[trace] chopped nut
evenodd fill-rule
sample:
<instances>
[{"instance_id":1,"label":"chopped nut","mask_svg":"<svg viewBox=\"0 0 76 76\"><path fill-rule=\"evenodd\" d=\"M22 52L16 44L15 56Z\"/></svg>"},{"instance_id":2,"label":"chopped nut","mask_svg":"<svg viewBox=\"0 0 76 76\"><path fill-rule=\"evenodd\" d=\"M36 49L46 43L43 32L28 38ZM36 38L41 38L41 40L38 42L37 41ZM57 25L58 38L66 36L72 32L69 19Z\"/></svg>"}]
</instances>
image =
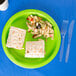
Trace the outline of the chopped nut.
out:
<instances>
[{"instance_id":1,"label":"chopped nut","mask_svg":"<svg viewBox=\"0 0 76 76\"><path fill-rule=\"evenodd\" d=\"M18 39L21 41L21 38Z\"/></svg>"},{"instance_id":2,"label":"chopped nut","mask_svg":"<svg viewBox=\"0 0 76 76\"><path fill-rule=\"evenodd\" d=\"M28 53L29 53L28 49L27 52Z\"/></svg>"},{"instance_id":3,"label":"chopped nut","mask_svg":"<svg viewBox=\"0 0 76 76\"><path fill-rule=\"evenodd\" d=\"M36 51L33 52L36 53Z\"/></svg>"},{"instance_id":4,"label":"chopped nut","mask_svg":"<svg viewBox=\"0 0 76 76\"><path fill-rule=\"evenodd\" d=\"M38 39L40 41L43 39Z\"/></svg>"}]
</instances>

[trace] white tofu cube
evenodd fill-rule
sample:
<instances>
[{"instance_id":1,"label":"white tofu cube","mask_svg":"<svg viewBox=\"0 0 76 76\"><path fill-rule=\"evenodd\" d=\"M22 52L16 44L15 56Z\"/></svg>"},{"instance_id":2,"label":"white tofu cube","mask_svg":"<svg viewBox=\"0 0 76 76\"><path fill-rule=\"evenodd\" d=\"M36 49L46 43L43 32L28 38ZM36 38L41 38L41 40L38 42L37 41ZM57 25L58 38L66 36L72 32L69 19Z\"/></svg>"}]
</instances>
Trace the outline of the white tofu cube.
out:
<instances>
[{"instance_id":1,"label":"white tofu cube","mask_svg":"<svg viewBox=\"0 0 76 76\"><path fill-rule=\"evenodd\" d=\"M20 49L18 50L23 49L22 46L23 48L23 46L26 33L26 30L21 29L16 27L11 26L11 28L10 28L8 37L6 46L10 48Z\"/></svg>"}]
</instances>

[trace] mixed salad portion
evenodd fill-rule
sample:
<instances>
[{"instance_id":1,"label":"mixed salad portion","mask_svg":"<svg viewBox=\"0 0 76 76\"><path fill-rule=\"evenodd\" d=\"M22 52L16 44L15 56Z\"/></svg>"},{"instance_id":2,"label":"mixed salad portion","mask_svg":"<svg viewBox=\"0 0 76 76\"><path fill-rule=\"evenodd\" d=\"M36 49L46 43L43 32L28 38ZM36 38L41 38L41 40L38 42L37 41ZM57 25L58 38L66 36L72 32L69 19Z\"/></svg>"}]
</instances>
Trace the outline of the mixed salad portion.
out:
<instances>
[{"instance_id":1,"label":"mixed salad portion","mask_svg":"<svg viewBox=\"0 0 76 76\"><path fill-rule=\"evenodd\" d=\"M28 32L31 32L33 34L33 38L37 38L43 36L45 37L43 38L47 38L51 37L51 39L54 39L54 30L52 24L51 25L48 21L42 20L44 19L40 17L35 15L36 16L31 15L29 17L28 15L27 22L26 23L29 29L28 28Z\"/></svg>"}]
</instances>

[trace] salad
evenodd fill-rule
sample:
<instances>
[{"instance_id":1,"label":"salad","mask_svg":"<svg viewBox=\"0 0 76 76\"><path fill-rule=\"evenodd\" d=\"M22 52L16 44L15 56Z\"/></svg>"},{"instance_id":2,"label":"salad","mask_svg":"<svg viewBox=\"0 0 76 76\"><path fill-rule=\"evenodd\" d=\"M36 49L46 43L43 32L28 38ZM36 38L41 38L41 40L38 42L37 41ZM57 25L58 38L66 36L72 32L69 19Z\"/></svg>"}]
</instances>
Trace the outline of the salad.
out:
<instances>
[{"instance_id":1,"label":"salad","mask_svg":"<svg viewBox=\"0 0 76 76\"><path fill-rule=\"evenodd\" d=\"M49 38L54 39L54 30L52 24L47 21L48 20L42 20L44 19L40 17L35 15L36 16L31 15L29 16L28 16L26 24L27 24L28 28L28 32L32 32L30 33L33 34L33 38L37 38L43 36L45 37L43 38L47 38L51 37Z\"/></svg>"}]
</instances>

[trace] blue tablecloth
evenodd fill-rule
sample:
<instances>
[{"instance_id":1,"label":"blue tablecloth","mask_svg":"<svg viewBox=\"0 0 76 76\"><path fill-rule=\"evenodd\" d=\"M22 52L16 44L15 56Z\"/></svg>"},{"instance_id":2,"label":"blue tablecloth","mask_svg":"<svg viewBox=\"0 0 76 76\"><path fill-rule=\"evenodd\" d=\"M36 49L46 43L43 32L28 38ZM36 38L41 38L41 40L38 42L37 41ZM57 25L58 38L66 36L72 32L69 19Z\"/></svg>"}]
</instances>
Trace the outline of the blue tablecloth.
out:
<instances>
[{"instance_id":1,"label":"blue tablecloth","mask_svg":"<svg viewBox=\"0 0 76 76\"><path fill-rule=\"evenodd\" d=\"M60 52L59 51L57 55L54 59L54 60L45 66L37 69L30 69L22 68L16 65L9 60L5 54L2 47L1 40L2 32L3 28L10 17L16 13L22 10L29 9L38 9L43 11L47 13L51 16L53 17L53 18L57 23L59 27L60 28L62 24L62 21L65 20L69 20L69 24L72 20L75 20L76 18L76 0L9 0L9 7L7 11L1 12L0 10L0 76L76 76L76 48L75 50L76 44L75 46L76 42L76 21L75 23L73 32L73 36L71 41L70 54L68 63L65 63L65 54L67 46L67 38L68 38L66 35L65 42L65 46L64 51L63 58L62 62L59 62L59 56Z\"/></svg>"}]
</instances>

